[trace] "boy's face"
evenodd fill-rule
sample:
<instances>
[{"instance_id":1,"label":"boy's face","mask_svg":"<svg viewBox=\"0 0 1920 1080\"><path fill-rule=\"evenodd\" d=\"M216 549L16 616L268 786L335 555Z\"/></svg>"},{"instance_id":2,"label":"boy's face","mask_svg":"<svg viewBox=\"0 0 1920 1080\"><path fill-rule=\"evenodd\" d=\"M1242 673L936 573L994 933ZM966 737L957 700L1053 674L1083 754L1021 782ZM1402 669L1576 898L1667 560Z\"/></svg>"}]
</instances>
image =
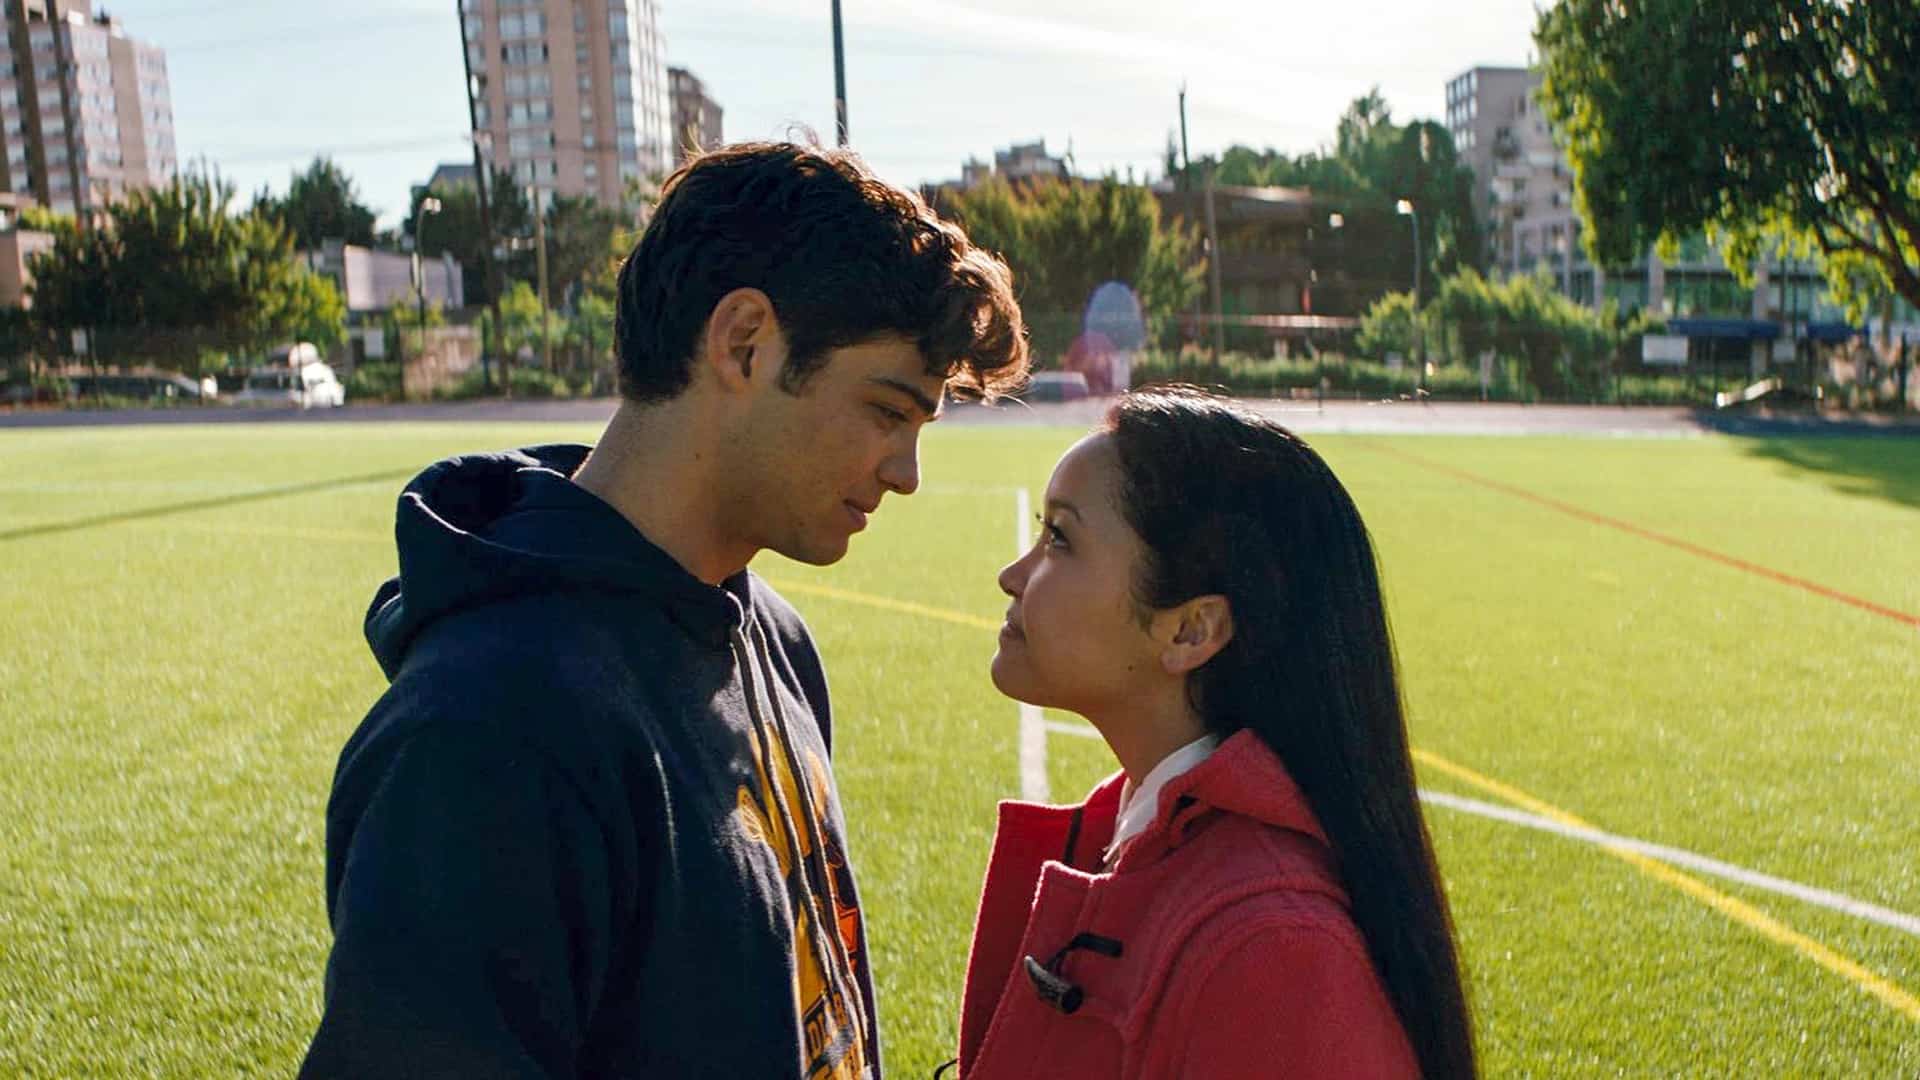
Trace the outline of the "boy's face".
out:
<instances>
[{"instance_id":1,"label":"boy's face","mask_svg":"<svg viewBox=\"0 0 1920 1080\"><path fill-rule=\"evenodd\" d=\"M729 454L735 461L734 505L728 509L736 529L751 537L754 549L770 549L795 560L816 565L832 564L846 554L852 534L861 530L887 493L911 494L919 485L918 441L923 425L938 417L945 379L926 373L924 359L914 342L885 334L863 343L833 350L795 394L778 385L785 355L760 357L751 376L756 390L738 445Z\"/></svg>"}]
</instances>

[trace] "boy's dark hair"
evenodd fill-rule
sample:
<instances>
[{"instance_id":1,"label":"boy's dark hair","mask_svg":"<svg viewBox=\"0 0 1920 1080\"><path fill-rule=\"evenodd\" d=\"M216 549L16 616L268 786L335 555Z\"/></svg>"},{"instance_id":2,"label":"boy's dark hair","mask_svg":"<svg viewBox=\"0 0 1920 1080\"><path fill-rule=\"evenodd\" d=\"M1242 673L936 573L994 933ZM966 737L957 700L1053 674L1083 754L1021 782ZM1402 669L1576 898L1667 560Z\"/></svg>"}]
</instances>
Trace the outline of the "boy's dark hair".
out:
<instances>
[{"instance_id":1,"label":"boy's dark hair","mask_svg":"<svg viewBox=\"0 0 1920 1080\"><path fill-rule=\"evenodd\" d=\"M666 182L651 220L619 272L615 331L621 395L638 402L672 399L690 384L692 356L714 307L729 291L748 286L765 292L776 312L790 352L781 385L796 393L832 350L893 332L919 345L929 374L950 378L955 389L988 398L1020 386L1028 368L1026 333L1005 262L970 243L959 227L941 219L919 197L880 181L853 152L789 143L739 143L702 155L679 169Z\"/></svg>"}]
</instances>

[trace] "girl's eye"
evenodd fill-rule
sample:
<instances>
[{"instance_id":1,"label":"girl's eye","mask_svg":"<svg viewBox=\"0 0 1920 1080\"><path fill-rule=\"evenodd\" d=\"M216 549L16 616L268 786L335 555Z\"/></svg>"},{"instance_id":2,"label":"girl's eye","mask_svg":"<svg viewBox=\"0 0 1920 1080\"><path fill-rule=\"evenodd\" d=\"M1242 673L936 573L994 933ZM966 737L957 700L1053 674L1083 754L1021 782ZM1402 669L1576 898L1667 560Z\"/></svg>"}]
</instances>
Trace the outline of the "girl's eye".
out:
<instances>
[{"instance_id":1,"label":"girl's eye","mask_svg":"<svg viewBox=\"0 0 1920 1080\"><path fill-rule=\"evenodd\" d=\"M873 407L885 421L891 424L901 424L907 422L907 416L900 411L884 405L876 404Z\"/></svg>"},{"instance_id":2,"label":"girl's eye","mask_svg":"<svg viewBox=\"0 0 1920 1080\"><path fill-rule=\"evenodd\" d=\"M1039 525L1041 530L1041 537L1047 546L1063 548L1067 546L1066 538L1062 530L1052 523L1036 515L1036 521Z\"/></svg>"}]
</instances>

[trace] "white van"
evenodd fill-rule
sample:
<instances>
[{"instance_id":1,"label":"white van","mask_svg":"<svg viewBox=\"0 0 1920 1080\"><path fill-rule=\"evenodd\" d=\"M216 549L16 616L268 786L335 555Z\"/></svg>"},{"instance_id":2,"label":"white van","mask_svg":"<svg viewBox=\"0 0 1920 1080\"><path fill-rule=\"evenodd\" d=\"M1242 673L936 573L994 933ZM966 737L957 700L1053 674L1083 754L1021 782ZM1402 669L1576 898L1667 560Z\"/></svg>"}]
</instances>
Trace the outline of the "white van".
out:
<instances>
[{"instance_id":1,"label":"white van","mask_svg":"<svg viewBox=\"0 0 1920 1080\"><path fill-rule=\"evenodd\" d=\"M235 405L287 406L304 409L338 407L344 405L344 388L328 365L314 360L296 365L263 367L254 370L248 377L242 390L231 399ZM310 344L304 349L314 349ZM298 351L303 346L293 346Z\"/></svg>"}]
</instances>

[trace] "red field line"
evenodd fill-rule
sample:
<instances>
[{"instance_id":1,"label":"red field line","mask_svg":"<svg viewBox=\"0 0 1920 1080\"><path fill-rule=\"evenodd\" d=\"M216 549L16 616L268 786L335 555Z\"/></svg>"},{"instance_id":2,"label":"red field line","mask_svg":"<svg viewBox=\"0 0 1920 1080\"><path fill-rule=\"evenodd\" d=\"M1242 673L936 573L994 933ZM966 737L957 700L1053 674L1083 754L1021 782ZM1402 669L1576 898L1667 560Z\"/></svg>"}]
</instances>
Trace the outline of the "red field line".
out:
<instances>
[{"instance_id":1,"label":"red field line","mask_svg":"<svg viewBox=\"0 0 1920 1080\"><path fill-rule=\"evenodd\" d=\"M1593 512L1525 489L1417 456L1395 448L1375 443L1371 447L1380 452L1475 485L1498 491L1588 522L1605 526L1780 583L1849 605L1904 624L1920 630L1920 616L1904 612L1779 571L1732 556L1619 519Z\"/></svg>"}]
</instances>

